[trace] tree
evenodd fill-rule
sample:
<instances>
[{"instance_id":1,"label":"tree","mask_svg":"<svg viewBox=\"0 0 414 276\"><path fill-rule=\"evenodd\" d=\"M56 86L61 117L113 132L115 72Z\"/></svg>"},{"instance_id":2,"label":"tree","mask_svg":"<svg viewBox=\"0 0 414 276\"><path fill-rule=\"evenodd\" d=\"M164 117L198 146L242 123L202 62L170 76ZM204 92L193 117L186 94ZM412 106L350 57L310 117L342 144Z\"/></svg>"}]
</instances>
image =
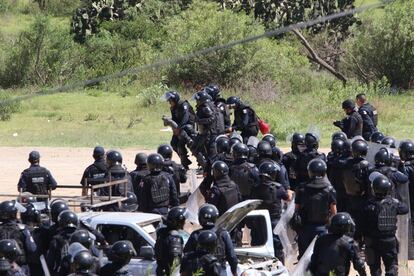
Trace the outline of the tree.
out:
<instances>
[{"instance_id":1,"label":"tree","mask_svg":"<svg viewBox=\"0 0 414 276\"><path fill-rule=\"evenodd\" d=\"M353 8L355 0L218 0L224 9L231 9L239 12L243 11L249 14L253 14L256 19L258 19L265 25L267 29L271 29L304 21L336 13ZM310 27L307 31L311 34L315 34L326 33L325 42L320 44L330 47L322 47L322 51L326 53L326 49L330 49L330 55L324 55L330 57L328 61L320 57L319 53L314 48L303 33L299 30L294 30L293 32L307 50L309 59L330 72L344 83L346 83L346 77L338 71L336 67L338 59L338 55L343 51L337 51L343 41L349 34L349 28L358 20L353 16L347 16L341 18L318 24Z\"/></svg>"}]
</instances>

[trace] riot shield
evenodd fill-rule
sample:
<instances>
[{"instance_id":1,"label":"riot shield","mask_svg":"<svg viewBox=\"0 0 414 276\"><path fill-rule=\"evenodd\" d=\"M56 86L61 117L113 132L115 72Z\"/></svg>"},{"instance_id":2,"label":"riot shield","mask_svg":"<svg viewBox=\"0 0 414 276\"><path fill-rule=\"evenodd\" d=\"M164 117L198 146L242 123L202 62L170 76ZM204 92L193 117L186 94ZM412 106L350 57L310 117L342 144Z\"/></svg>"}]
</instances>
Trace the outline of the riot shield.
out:
<instances>
[{"instance_id":1,"label":"riot shield","mask_svg":"<svg viewBox=\"0 0 414 276\"><path fill-rule=\"evenodd\" d=\"M291 276L299 276L312 275L308 270L309 262L310 264L311 257L313 253L313 249L317 238L315 235L315 237L311 243L306 250L304 254L291 274Z\"/></svg>"},{"instance_id":2,"label":"riot shield","mask_svg":"<svg viewBox=\"0 0 414 276\"><path fill-rule=\"evenodd\" d=\"M205 203L205 199L203 195L201 193L199 187L190 195L186 204L187 212L187 220L193 223L199 224L198 219L198 211L201 206Z\"/></svg>"},{"instance_id":3,"label":"riot shield","mask_svg":"<svg viewBox=\"0 0 414 276\"><path fill-rule=\"evenodd\" d=\"M396 156L398 155L398 150L394 148L391 148L385 145L380 144L371 142L367 142L369 147L368 149L367 158L366 156L367 161L371 163L371 164L375 164L375 155L381 148L385 148L392 154Z\"/></svg>"},{"instance_id":4,"label":"riot shield","mask_svg":"<svg viewBox=\"0 0 414 276\"><path fill-rule=\"evenodd\" d=\"M257 148L258 145L260 141L257 137L253 136L250 136L248 140L246 145L249 146L256 148Z\"/></svg>"},{"instance_id":5,"label":"riot shield","mask_svg":"<svg viewBox=\"0 0 414 276\"><path fill-rule=\"evenodd\" d=\"M294 199L288 205L287 209L285 210L276 226L273 231L274 234L278 235L280 239L284 249L285 257L285 264L294 266L292 264L296 261L297 253L297 249L294 245L295 241L294 239L296 235L294 231L289 227L289 222L293 216L295 209Z\"/></svg>"},{"instance_id":6,"label":"riot shield","mask_svg":"<svg viewBox=\"0 0 414 276\"><path fill-rule=\"evenodd\" d=\"M399 266L399 275L408 276L409 272L408 266L409 252L412 252L412 244L411 221L411 215L409 193L409 188L408 183L401 184L396 187L397 192L400 196L402 201L408 206L409 210L408 214L402 215L398 217L397 234L397 238L399 242L399 252L398 256Z\"/></svg>"}]
</instances>

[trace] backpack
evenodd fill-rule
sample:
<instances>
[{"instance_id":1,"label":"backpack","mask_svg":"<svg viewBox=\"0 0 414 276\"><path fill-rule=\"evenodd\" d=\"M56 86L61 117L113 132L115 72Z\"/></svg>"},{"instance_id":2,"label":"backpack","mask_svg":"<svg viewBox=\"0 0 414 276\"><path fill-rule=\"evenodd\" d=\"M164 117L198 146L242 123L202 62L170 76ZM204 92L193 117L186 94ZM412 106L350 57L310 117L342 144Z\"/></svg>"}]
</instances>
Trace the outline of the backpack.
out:
<instances>
[{"instance_id":1,"label":"backpack","mask_svg":"<svg viewBox=\"0 0 414 276\"><path fill-rule=\"evenodd\" d=\"M377 204L377 224L378 230L382 233L395 232L397 229L397 215L398 215L396 206L395 205L394 199L390 198L385 198Z\"/></svg>"},{"instance_id":2,"label":"backpack","mask_svg":"<svg viewBox=\"0 0 414 276\"><path fill-rule=\"evenodd\" d=\"M242 196L246 197L250 197L252 187L254 186L254 181L251 176L251 170L254 166L254 165L247 162L244 163L240 165L238 165L232 166L231 170L231 174L230 176L233 181L239 186L239 190Z\"/></svg>"},{"instance_id":3,"label":"backpack","mask_svg":"<svg viewBox=\"0 0 414 276\"><path fill-rule=\"evenodd\" d=\"M167 177L161 174L154 176L150 175L145 178L146 183L150 189L150 193L152 200L154 204L166 203L166 206L170 205L169 204L169 181Z\"/></svg>"},{"instance_id":4,"label":"backpack","mask_svg":"<svg viewBox=\"0 0 414 276\"><path fill-rule=\"evenodd\" d=\"M305 192L307 195L306 199L301 209L300 215L303 220L308 223L320 223L327 222L329 214L329 207L328 198L330 187L319 190L319 191L315 193L309 193L309 190L305 188Z\"/></svg>"}]
</instances>

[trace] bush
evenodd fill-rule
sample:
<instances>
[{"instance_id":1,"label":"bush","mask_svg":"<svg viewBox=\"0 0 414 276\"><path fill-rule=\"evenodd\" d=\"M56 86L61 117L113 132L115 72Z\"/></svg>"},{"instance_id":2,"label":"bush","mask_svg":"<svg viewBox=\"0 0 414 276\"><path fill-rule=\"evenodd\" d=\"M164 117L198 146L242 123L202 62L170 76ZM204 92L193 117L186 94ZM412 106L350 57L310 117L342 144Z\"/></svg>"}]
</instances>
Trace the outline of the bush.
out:
<instances>
[{"instance_id":1,"label":"bush","mask_svg":"<svg viewBox=\"0 0 414 276\"><path fill-rule=\"evenodd\" d=\"M269 39L262 39L258 41L239 45L226 49L195 57L180 64L171 66L167 70L168 80L175 85L184 83L188 84L203 84L207 82L216 82L222 85L241 85L258 79L265 80L272 80L282 87L286 82L287 92L295 91L294 82L307 79L306 75L300 77L296 72L298 68L303 68L305 72L308 65L306 57L300 55L297 48L283 41L279 42ZM243 14L237 14L227 10L219 11L215 4L197 1L189 9L167 21L165 28L167 35L163 49L167 57L175 57L191 53L201 49L227 43L264 32L264 27L250 17ZM287 83L285 77L289 77ZM290 83L290 79L296 79Z\"/></svg>"},{"instance_id":2,"label":"bush","mask_svg":"<svg viewBox=\"0 0 414 276\"><path fill-rule=\"evenodd\" d=\"M10 94L3 91L0 91L0 119L1 121L5 121L10 120L12 114L19 111L20 109L20 102L18 101L13 101L11 100L12 98Z\"/></svg>"},{"instance_id":3,"label":"bush","mask_svg":"<svg viewBox=\"0 0 414 276\"><path fill-rule=\"evenodd\" d=\"M394 3L390 4L384 9L384 13L369 17L363 20L363 24L354 30L354 37L347 42L347 49L343 66L352 72L353 75L366 82L374 80L380 80L385 76L389 81L392 86L402 88L409 88L414 76L414 1L399 0Z\"/></svg>"}]
</instances>

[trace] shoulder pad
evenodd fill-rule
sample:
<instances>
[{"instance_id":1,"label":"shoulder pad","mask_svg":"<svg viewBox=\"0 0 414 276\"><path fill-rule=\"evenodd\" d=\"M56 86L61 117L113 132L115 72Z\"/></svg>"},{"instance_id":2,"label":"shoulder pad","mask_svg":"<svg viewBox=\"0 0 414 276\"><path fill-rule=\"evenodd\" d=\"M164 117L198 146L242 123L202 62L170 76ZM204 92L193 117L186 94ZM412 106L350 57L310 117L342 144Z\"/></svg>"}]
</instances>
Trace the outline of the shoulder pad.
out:
<instances>
[{"instance_id":1,"label":"shoulder pad","mask_svg":"<svg viewBox=\"0 0 414 276\"><path fill-rule=\"evenodd\" d=\"M242 112L245 114L249 113L248 112L248 111L245 107L245 110L244 108Z\"/></svg>"},{"instance_id":2,"label":"shoulder pad","mask_svg":"<svg viewBox=\"0 0 414 276\"><path fill-rule=\"evenodd\" d=\"M361 110L361 112L363 115L367 115L369 113L367 111L363 110Z\"/></svg>"},{"instance_id":3,"label":"shoulder pad","mask_svg":"<svg viewBox=\"0 0 414 276\"><path fill-rule=\"evenodd\" d=\"M203 106L201 111L205 114L209 114L208 115L214 114L213 113L212 109L208 106L204 106L204 108Z\"/></svg>"},{"instance_id":4,"label":"shoulder pad","mask_svg":"<svg viewBox=\"0 0 414 276\"><path fill-rule=\"evenodd\" d=\"M26 225L25 224L17 223L17 225L20 231L21 230L25 230L26 229Z\"/></svg>"}]
</instances>

